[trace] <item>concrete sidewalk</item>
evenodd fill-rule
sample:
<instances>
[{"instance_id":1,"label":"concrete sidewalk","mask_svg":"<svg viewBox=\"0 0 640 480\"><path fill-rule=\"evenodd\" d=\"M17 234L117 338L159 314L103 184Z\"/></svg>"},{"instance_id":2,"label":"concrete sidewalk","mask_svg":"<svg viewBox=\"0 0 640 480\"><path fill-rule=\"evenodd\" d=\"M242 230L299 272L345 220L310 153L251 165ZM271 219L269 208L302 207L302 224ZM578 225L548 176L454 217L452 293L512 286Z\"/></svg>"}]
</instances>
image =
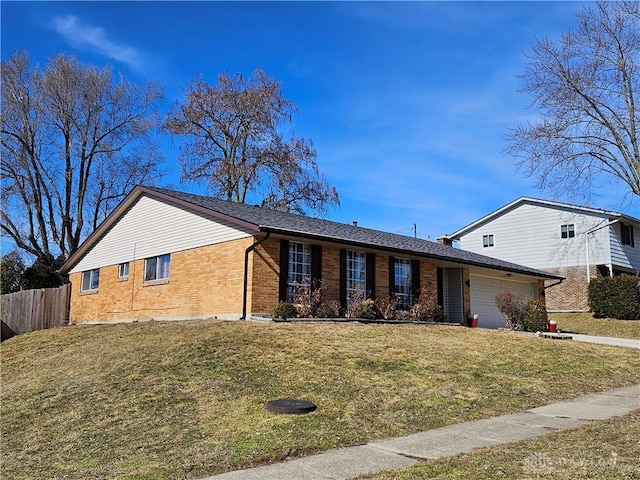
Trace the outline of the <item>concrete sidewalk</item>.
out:
<instances>
[{"instance_id":1,"label":"concrete sidewalk","mask_svg":"<svg viewBox=\"0 0 640 480\"><path fill-rule=\"evenodd\" d=\"M631 348L640 349L640 339L630 339L609 337L605 337L588 335L572 333L568 333L575 341L607 345L614 346Z\"/></svg>"},{"instance_id":2,"label":"concrete sidewalk","mask_svg":"<svg viewBox=\"0 0 640 480\"><path fill-rule=\"evenodd\" d=\"M226 473L209 477L202 480L344 480L365 474L370 474L410 466L426 460L470 452L475 449L542 436L561 429L580 425L589 420L603 420L628 414L640 408L640 385L579 397L571 401L557 403L531 409L525 412L444 427L401 437L374 442L364 445L338 449L315 455L259 467Z\"/></svg>"}]
</instances>

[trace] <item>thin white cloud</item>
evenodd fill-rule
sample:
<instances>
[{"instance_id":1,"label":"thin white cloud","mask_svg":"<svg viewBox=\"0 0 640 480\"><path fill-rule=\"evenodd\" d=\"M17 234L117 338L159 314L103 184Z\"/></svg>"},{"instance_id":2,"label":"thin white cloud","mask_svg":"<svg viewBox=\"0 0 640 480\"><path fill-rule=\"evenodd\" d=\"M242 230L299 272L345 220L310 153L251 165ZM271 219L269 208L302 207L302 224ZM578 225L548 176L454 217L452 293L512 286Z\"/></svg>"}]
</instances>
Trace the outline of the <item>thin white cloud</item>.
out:
<instances>
[{"instance_id":1,"label":"thin white cloud","mask_svg":"<svg viewBox=\"0 0 640 480\"><path fill-rule=\"evenodd\" d=\"M82 24L76 16L70 15L65 16L56 16L53 20L52 24L55 31L62 35L74 48L90 50L112 59L126 64L136 70L141 70L144 65L144 56L142 52L135 48L124 44L117 43L110 39L103 28Z\"/></svg>"}]
</instances>

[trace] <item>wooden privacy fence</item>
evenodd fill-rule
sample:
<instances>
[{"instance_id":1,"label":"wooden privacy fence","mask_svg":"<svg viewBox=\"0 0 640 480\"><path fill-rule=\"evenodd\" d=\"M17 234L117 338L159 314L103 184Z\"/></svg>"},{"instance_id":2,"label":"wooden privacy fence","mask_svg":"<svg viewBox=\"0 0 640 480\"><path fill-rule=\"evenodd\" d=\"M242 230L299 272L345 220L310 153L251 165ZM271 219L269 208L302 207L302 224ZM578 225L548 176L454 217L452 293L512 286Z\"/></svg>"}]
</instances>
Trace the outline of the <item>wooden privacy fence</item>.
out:
<instances>
[{"instance_id":1,"label":"wooden privacy fence","mask_svg":"<svg viewBox=\"0 0 640 480\"><path fill-rule=\"evenodd\" d=\"M37 330L51 328L68 324L71 286L67 284L57 288L26 290L0 296L0 309L4 331L6 326L15 334L27 333Z\"/></svg>"}]
</instances>

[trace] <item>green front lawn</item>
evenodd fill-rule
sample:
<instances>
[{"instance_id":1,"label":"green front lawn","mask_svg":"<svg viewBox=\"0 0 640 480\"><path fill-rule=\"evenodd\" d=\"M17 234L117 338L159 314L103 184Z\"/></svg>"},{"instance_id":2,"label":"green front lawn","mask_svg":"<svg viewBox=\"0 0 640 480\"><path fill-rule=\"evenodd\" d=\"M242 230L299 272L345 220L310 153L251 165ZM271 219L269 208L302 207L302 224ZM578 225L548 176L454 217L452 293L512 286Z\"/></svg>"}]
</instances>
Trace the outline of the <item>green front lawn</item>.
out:
<instances>
[{"instance_id":1,"label":"green front lawn","mask_svg":"<svg viewBox=\"0 0 640 480\"><path fill-rule=\"evenodd\" d=\"M472 420L514 412L583 394L640 383L640 355L634 350L541 339L507 332L441 326L298 323L200 322L161 322L57 328L16 337L1 344L2 456L1 477L15 479L149 479L198 478L230 470ZM318 404L317 412L302 416L273 415L265 411L265 401L285 397L307 399Z\"/></svg>"},{"instance_id":2,"label":"green front lawn","mask_svg":"<svg viewBox=\"0 0 640 480\"><path fill-rule=\"evenodd\" d=\"M549 313L549 319L553 319L557 321L557 327L559 330L590 335L623 338L640 339L640 320L628 320L602 319L594 318L591 313Z\"/></svg>"}]
</instances>

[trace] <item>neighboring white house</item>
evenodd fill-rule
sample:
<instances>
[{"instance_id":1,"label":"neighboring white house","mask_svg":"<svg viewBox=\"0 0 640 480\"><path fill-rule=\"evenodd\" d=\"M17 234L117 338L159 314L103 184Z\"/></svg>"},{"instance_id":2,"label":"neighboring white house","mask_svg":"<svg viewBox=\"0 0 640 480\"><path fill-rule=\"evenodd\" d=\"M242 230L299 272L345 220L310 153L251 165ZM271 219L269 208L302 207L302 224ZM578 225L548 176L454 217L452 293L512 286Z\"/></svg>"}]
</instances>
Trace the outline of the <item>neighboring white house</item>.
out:
<instances>
[{"instance_id":1,"label":"neighboring white house","mask_svg":"<svg viewBox=\"0 0 640 480\"><path fill-rule=\"evenodd\" d=\"M565 281L560 285L546 291L546 302L549 310L562 311L582 311L588 309L587 288L590 279L599 276L613 276L625 273L635 275L640 274L640 219L621 213L532 198L522 197L464 227L448 236L451 241L458 241L461 249L551 272L565 277Z\"/></svg>"}]
</instances>

